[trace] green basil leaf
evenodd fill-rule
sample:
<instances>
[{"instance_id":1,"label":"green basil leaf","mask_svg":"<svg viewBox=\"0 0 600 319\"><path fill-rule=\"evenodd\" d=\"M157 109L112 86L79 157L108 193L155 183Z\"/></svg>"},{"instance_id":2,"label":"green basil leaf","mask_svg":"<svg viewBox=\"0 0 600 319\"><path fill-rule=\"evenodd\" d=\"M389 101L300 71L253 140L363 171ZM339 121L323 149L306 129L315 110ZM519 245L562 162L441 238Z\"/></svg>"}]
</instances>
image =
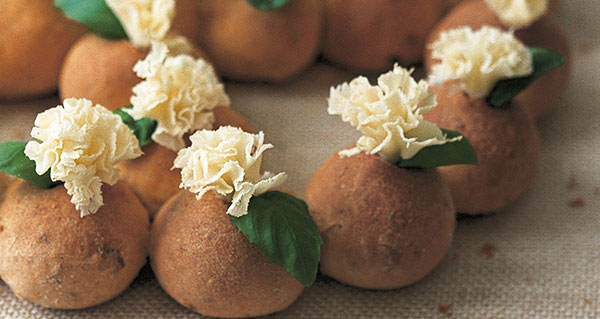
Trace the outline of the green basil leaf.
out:
<instances>
[{"instance_id":1,"label":"green basil leaf","mask_svg":"<svg viewBox=\"0 0 600 319\"><path fill-rule=\"evenodd\" d=\"M262 11L271 11L280 8L284 6L290 2L290 0L247 0L248 3L257 9L261 10Z\"/></svg>"},{"instance_id":2,"label":"green basil leaf","mask_svg":"<svg viewBox=\"0 0 600 319\"><path fill-rule=\"evenodd\" d=\"M151 143L152 143L152 135L156 129L158 122L151 118L143 118L139 120L135 120L131 115L122 109L128 109L133 107L130 105L114 110L113 113L120 116L123 122L131 129L138 140L140 147L143 147Z\"/></svg>"},{"instance_id":3,"label":"green basil leaf","mask_svg":"<svg viewBox=\"0 0 600 319\"><path fill-rule=\"evenodd\" d=\"M0 144L0 171L22 179L38 187L48 189L61 183L59 182L53 182L50 177L50 170L40 176L35 171L36 166L35 162L28 158L24 153L27 142L7 142Z\"/></svg>"},{"instance_id":4,"label":"green basil leaf","mask_svg":"<svg viewBox=\"0 0 600 319\"><path fill-rule=\"evenodd\" d=\"M540 76L560 66L565 62L565 58L556 52L541 48L529 48L532 55L533 63L533 73L528 76L502 80L497 83L492 90L486 101L490 105L497 108L500 108L510 101L514 97L524 90Z\"/></svg>"},{"instance_id":5,"label":"green basil leaf","mask_svg":"<svg viewBox=\"0 0 600 319\"><path fill-rule=\"evenodd\" d=\"M397 164L399 167L406 168L430 168L460 164L478 164L478 161L476 153L466 138L463 136L461 140L438 145L430 146L422 149L410 159L402 160ZM455 131L442 129L442 132L449 138L454 138L462 135Z\"/></svg>"},{"instance_id":6,"label":"green basil leaf","mask_svg":"<svg viewBox=\"0 0 600 319\"><path fill-rule=\"evenodd\" d=\"M318 228L309 213L306 203L302 200L278 191L269 191L259 196L252 197L249 204L248 214L240 217L232 217L233 222L242 233L247 237L250 242L255 244L261 253L270 259L273 263L278 264L305 286L310 286L315 280L320 258L320 248L323 241Z\"/></svg>"},{"instance_id":7,"label":"green basil leaf","mask_svg":"<svg viewBox=\"0 0 600 319\"><path fill-rule=\"evenodd\" d=\"M80 23L85 26L91 31L102 37L110 39L126 39L127 35L119 20L107 5L104 0L54 0L54 5L64 12L65 16Z\"/></svg>"}]
</instances>

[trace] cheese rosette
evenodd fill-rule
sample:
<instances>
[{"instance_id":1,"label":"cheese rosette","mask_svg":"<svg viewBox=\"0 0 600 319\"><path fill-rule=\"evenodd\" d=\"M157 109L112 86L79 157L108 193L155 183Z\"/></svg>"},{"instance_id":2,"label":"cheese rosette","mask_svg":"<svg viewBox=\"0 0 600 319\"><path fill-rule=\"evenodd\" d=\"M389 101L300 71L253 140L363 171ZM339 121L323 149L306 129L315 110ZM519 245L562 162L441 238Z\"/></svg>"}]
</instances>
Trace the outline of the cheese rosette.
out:
<instances>
[{"instance_id":1,"label":"cheese rosette","mask_svg":"<svg viewBox=\"0 0 600 319\"><path fill-rule=\"evenodd\" d=\"M476 98L486 98L499 80L527 76L533 72L532 55L526 46L516 38L512 32L506 32L496 28L485 26L475 32L469 27L462 27L441 33L438 39L431 46L433 58L441 62L433 65L429 79L432 84L440 84L447 81L457 81L459 87L471 97Z\"/></svg>"},{"instance_id":2,"label":"cheese rosette","mask_svg":"<svg viewBox=\"0 0 600 319\"><path fill-rule=\"evenodd\" d=\"M175 0L106 0L107 4L120 21L131 43L137 47L149 47L152 41L161 40L165 38L171 27L173 19L175 15Z\"/></svg>"},{"instance_id":3,"label":"cheese rosette","mask_svg":"<svg viewBox=\"0 0 600 319\"><path fill-rule=\"evenodd\" d=\"M183 134L203 129L212 129L214 118L213 109L218 106L230 107L230 99L216 74L212 65L202 59L196 59L188 55L181 54L176 56L168 56L169 50L166 44L158 42L153 42L151 50L145 59L139 62L133 67L138 77L145 79L133 88L133 95L130 101L134 108L124 110L137 120L145 117L155 119L159 124L151 137L155 142L174 151L178 151L185 146Z\"/></svg>"},{"instance_id":4,"label":"cheese rosette","mask_svg":"<svg viewBox=\"0 0 600 319\"><path fill-rule=\"evenodd\" d=\"M75 99L71 98L64 100L63 104L47 110L39 114L36 118L30 135L41 142L31 141L27 143L24 154L36 163L36 173L41 175L50 169L50 176L53 181L63 181L72 202L83 217L95 213L103 204L101 188L103 182L113 186L119 179L119 170L114 168L114 164L120 161L132 159L138 157L142 154L136 138L131 130L122 122L121 118L100 105L93 106L91 101L84 99Z\"/></svg>"},{"instance_id":5,"label":"cheese rosette","mask_svg":"<svg viewBox=\"0 0 600 319\"><path fill-rule=\"evenodd\" d=\"M181 169L182 180L180 186L196 194L199 200L207 191L212 191L232 202L227 210L227 214L239 217L247 214L249 202L252 196L260 195L268 190L284 183L287 178L287 174L283 172L276 175L266 172L261 175L260 170L263 151L274 147L270 144L264 144L264 133L252 134L231 126L223 126L216 130L206 130L198 131L190 137L192 144L188 147L180 150L173 166Z\"/></svg>"},{"instance_id":6,"label":"cheese rosette","mask_svg":"<svg viewBox=\"0 0 600 319\"><path fill-rule=\"evenodd\" d=\"M376 86L370 84L367 78L360 76L348 83L344 83L330 90L328 113L334 115L340 115L343 121L349 123L363 133L353 148L338 152L342 156L352 156L364 151L368 154L377 154L385 160L391 163L396 163L403 159L409 159L426 147L455 141L461 138L447 139L441 130L434 124L425 120L422 116L436 106L435 94L429 91L427 82L421 80L417 83L411 76L412 72L395 65L393 70L378 77Z\"/></svg>"},{"instance_id":7,"label":"cheese rosette","mask_svg":"<svg viewBox=\"0 0 600 319\"><path fill-rule=\"evenodd\" d=\"M527 27L544 15L548 10L548 0L485 0L485 2L489 8L493 10L501 21L508 26L518 29Z\"/></svg>"}]
</instances>

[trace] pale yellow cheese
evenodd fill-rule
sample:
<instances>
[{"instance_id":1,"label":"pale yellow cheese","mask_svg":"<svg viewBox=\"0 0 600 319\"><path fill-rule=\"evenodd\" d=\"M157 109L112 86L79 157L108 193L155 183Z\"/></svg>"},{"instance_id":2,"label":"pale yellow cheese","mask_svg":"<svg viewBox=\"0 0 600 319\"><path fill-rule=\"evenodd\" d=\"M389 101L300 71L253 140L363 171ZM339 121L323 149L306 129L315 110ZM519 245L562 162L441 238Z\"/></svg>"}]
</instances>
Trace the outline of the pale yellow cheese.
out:
<instances>
[{"instance_id":1,"label":"pale yellow cheese","mask_svg":"<svg viewBox=\"0 0 600 319\"><path fill-rule=\"evenodd\" d=\"M146 58L135 65L134 70L140 78L145 79L134 87L131 102L134 108L126 110L135 120L146 117L156 119L158 124L152 138L155 142L172 150L177 151L186 146L183 137L186 133L201 129L211 129L214 121L213 109L218 106L230 106L230 100L212 66L203 59L196 59L188 55L169 56L167 47L164 43L154 42L151 50Z\"/></svg>"},{"instance_id":2,"label":"pale yellow cheese","mask_svg":"<svg viewBox=\"0 0 600 319\"><path fill-rule=\"evenodd\" d=\"M370 84L367 78L361 76L356 78L349 83L344 83L330 90L328 113L334 115L340 115L343 121L347 122L363 133L354 148L338 152L343 156L351 156L364 151L368 154L377 154L390 163L396 163L403 159L408 159L412 157L424 147L443 144L449 141L435 124L424 120L423 115L430 111L436 105L435 96L428 88L428 84L424 81L416 82L412 77L410 71L395 65L393 70L380 76L376 86Z\"/></svg>"},{"instance_id":3,"label":"pale yellow cheese","mask_svg":"<svg viewBox=\"0 0 600 319\"><path fill-rule=\"evenodd\" d=\"M35 120L35 125L31 132L31 136L41 142L31 141L27 143L24 154L36 163L36 171L40 176L50 169L52 181L63 181L68 194L72 196L71 201L80 212L82 217L96 212L103 204L101 189L102 183L113 185L119 180L119 170L112 166L119 161L132 159L138 157L142 154L137 140L132 131L122 122L121 118L100 105L93 106L91 101L84 99L66 99L62 104L38 114Z\"/></svg>"},{"instance_id":4,"label":"pale yellow cheese","mask_svg":"<svg viewBox=\"0 0 600 319\"><path fill-rule=\"evenodd\" d=\"M444 82L457 80L460 87L470 96L476 98L486 98L498 81L505 79L526 76L533 72L531 53L525 45L514 37L513 33L486 26L476 31L468 27L464 27L441 33L438 39L431 46L433 58L442 62L433 65L430 77L431 84L440 84Z\"/></svg>"},{"instance_id":5,"label":"pale yellow cheese","mask_svg":"<svg viewBox=\"0 0 600 319\"><path fill-rule=\"evenodd\" d=\"M495 11L500 20L505 24L511 27L518 29L524 28L530 25L546 13L548 9L548 0L485 0L485 3L494 11Z\"/></svg>"},{"instance_id":6,"label":"pale yellow cheese","mask_svg":"<svg viewBox=\"0 0 600 319\"><path fill-rule=\"evenodd\" d=\"M204 130L194 133L190 138L192 145L179 151L178 155L174 162L174 167L181 169L182 182L179 187L187 189L196 194L199 200L207 191L213 191L231 201L227 214L238 217L246 214L251 196L259 195L272 188L282 184L288 176L284 173L273 175L267 172L261 176L260 171L263 151L272 148L272 144L264 144L264 133L253 134L247 133L240 129L229 126L223 126L216 130Z\"/></svg>"},{"instance_id":7,"label":"pale yellow cheese","mask_svg":"<svg viewBox=\"0 0 600 319\"><path fill-rule=\"evenodd\" d=\"M175 12L175 0L106 0L106 3L120 21L130 41L134 46L141 47L149 47L152 41L161 40L166 36L171 27Z\"/></svg>"}]
</instances>

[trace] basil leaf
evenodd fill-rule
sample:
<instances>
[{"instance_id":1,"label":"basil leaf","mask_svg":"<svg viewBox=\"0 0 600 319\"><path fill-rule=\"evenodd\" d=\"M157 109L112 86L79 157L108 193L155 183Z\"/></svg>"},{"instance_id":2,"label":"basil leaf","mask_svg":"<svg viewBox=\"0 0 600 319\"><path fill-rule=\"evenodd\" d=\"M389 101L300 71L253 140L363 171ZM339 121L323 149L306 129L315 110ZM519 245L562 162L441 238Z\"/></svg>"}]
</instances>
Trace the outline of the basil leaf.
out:
<instances>
[{"instance_id":1,"label":"basil leaf","mask_svg":"<svg viewBox=\"0 0 600 319\"><path fill-rule=\"evenodd\" d=\"M248 3L257 9L261 10L262 11L271 11L280 8L284 6L290 2L290 0L247 0Z\"/></svg>"},{"instance_id":2,"label":"basil leaf","mask_svg":"<svg viewBox=\"0 0 600 319\"><path fill-rule=\"evenodd\" d=\"M131 129L138 140L140 147L142 147L152 143L152 135L156 129L158 122L151 118L143 118L139 120L135 120L131 115L122 109L128 109L133 107L130 105L114 110L113 113L120 116L123 122Z\"/></svg>"},{"instance_id":3,"label":"basil leaf","mask_svg":"<svg viewBox=\"0 0 600 319\"><path fill-rule=\"evenodd\" d=\"M24 153L27 142L7 142L0 144L0 171L22 179L38 187L48 189L61 183L59 182L53 182L50 177L50 170L40 176L35 171L36 166L35 162L28 158Z\"/></svg>"},{"instance_id":4,"label":"basil leaf","mask_svg":"<svg viewBox=\"0 0 600 319\"><path fill-rule=\"evenodd\" d=\"M249 204L248 214L240 217L232 217L233 222L242 233L247 237L250 242L255 244L261 253L270 259L273 263L278 264L305 286L310 286L315 281L320 255L321 245L323 241L318 228L309 213L306 203L302 200L278 191L269 191L259 196L252 197Z\"/></svg>"},{"instance_id":5,"label":"basil leaf","mask_svg":"<svg viewBox=\"0 0 600 319\"><path fill-rule=\"evenodd\" d=\"M107 5L104 0L54 0L54 5L64 12L65 16L80 23L85 26L91 31L102 37L110 39L126 39L127 35L123 27L118 19L112 11Z\"/></svg>"},{"instance_id":6,"label":"basil leaf","mask_svg":"<svg viewBox=\"0 0 600 319\"><path fill-rule=\"evenodd\" d=\"M478 161L476 153L466 138L463 136L461 140L438 145L430 146L422 149L410 159L402 160L397 164L399 167L406 168L430 168L460 164L478 164ZM455 131L442 129L442 132L449 138L454 138L462 135Z\"/></svg>"},{"instance_id":7,"label":"basil leaf","mask_svg":"<svg viewBox=\"0 0 600 319\"><path fill-rule=\"evenodd\" d=\"M514 97L524 90L540 76L560 66L565 62L565 58L555 52L541 48L529 48L532 55L533 63L533 73L528 76L502 80L497 83L492 90L486 101L490 105L494 107L499 108L506 104Z\"/></svg>"}]
</instances>

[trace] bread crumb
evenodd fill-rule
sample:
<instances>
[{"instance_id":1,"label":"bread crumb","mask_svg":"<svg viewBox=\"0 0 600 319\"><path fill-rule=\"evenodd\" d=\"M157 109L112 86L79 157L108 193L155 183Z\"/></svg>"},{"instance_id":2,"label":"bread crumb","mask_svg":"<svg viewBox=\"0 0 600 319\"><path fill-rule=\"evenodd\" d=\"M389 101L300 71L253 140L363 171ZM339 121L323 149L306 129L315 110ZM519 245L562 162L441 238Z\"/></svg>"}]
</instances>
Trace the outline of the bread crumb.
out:
<instances>
[{"instance_id":1,"label":"bread crumb","mask_svg":"<svg viewBox=\"0 0 600 319\"><path fill-rule=\"evenodd\" d=\"M452 310L451 311L452 305L450 304L440 304L437 310L441 313L445 315L449 318L453 315Z\"/></svg>"},{"instance_id":2,"label":"bread crumb","mask_svg":"<svg viewBox=\"0 0 600 319\"><path fill-rule=\"evenodd\" d=\"M590 305L591 303L591 299L589 298L584 298L584 301L586 305Z\"/></svg>"},{"instance_id":3,"label":"bread crumb","mask_svg":"<svg viewBox=\"0 0 600 319\"><path fill-rule=\"evenodd\" d=\"M571 199L568 202L568 206L572 208L580 208L585 206L585 202L583 198L579 197Z\"/></svg>"},{"instance_id":4,"label":"bread crumb","mask_svg":"<svg viewBox=\"0 0 600 319\"><path fill-rule=\"evenodd\" d=\"M484 256L488 259L490 259L494 258L498 250L498 248L493 244L489 243L485 243L481 248L480 250L480 254Z\"/></svg>"},{"instance_id":5,"label":"bread crumb","mask_svg":"<svg viewBox=\"0 0 600 319\"><path fill-rule=\"evenodd\" d=\"M576 179L572 176L571 176L567 184L567 189L569 190L573 190L577 188L578 184Z\"/></svg>"}]
</instances>

